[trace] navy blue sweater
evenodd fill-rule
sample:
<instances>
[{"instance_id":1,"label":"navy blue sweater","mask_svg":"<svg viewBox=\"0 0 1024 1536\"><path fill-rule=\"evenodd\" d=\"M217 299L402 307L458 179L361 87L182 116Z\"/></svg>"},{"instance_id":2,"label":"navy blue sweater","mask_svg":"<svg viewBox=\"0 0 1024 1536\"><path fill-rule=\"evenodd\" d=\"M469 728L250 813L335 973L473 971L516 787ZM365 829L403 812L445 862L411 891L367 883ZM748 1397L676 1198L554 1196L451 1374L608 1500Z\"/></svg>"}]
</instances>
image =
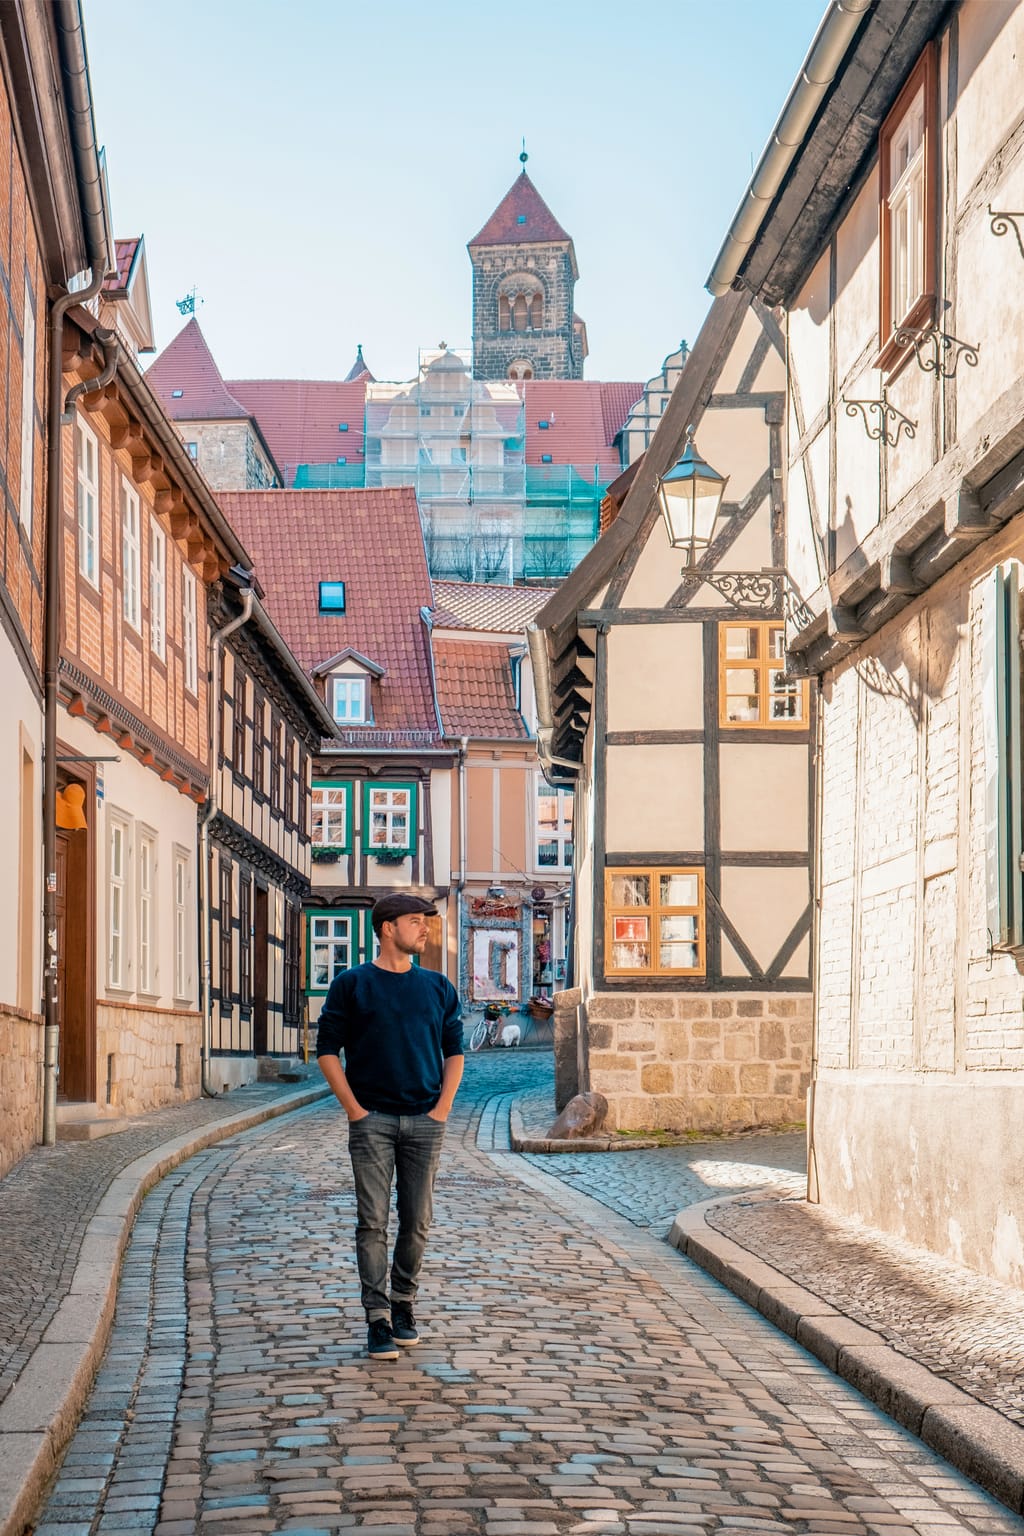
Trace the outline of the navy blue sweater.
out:
<instances>
[{"instance_id":1,"label":"navy blue sweater","mask_svg":"<svg viewBox=\"0 0 1024 1536\"><path fill-rule=\"evenodd\" d=\"M393 972L369 962L340 973L331 984L318 1021L317 1056L344 1054L344 1071L355 1096L362 1108L395 1115L427 1113L440 1097L444 1058L464 1054L459 998L452 984L443 975L414 965L406 972Z\"/></svg>"}]
</instances>

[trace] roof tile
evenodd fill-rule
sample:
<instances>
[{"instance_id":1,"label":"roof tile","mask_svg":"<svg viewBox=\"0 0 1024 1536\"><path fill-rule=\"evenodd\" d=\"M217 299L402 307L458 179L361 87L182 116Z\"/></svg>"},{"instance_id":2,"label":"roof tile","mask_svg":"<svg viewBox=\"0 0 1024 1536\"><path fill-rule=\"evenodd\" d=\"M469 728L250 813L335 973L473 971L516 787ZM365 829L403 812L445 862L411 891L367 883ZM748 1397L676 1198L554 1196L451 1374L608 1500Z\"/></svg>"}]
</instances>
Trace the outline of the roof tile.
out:
<instances>
[{"instance_id":1,"label":"roof tile","mask_svg":"<svg viewBox=\"0 0 1024 1536\"><path fill-rule=\"evenodd\" d=\"M411 488L362 490L283 490L218 493L219 505L253 556L269 613L306 673L350 647L384 668L387 676L372 685L374 730L396 733L389 745L423 745L423 736L438 737L426 628L420 610L431 605L431 591L416 499ZM318 604L320 580L345 581L345 614L320 613ZM355 729L343 741L354 746L362 734L371 746L375 736Z\"/></svg>"},{"instance_id":2,"label":"roof tile","mask_svg":"<svg viewBox=\"0 0 1024 1536\"><path fill-rule=\"evenodd\" d=\"M516 707L508 647L492 642L475 642L466 640L434 639L434 654L438 701L446 735L485 738L529 739L525 725Z\"/></svg>"},{"instance_id":3,"label":"roof tile","mask_svg":"<svg viewBox=\"0 0 1024 1536\"><path fill-rule=\"evenodd\" d=\"M514 587L477 583L435 580L433 584L434 596L434 628L475 630L480 632L521 634L552 594L552 590L536 587Z\"/></svg>"},{"instance_id":4,"label":"roof tile","mask_svg":"<svg viewBox=\"0 0 1024 1536\"><path fill-rule=\"evenodd\" d=\"M571 238L558 222L538 192L524 169L479 232L469 243L469 247L484 245L542 243L557 241L571 242Z\"/></svg>"},{"instance_id":5,"label":"roof tile","mask_svg":"<svg viewBox=\"0 0 1024 1536\"><path fill-rule=\"evenodd\" d=\"M232 420L246 418L251 414L227 388L197 321L193 316L150 366L146 374L146 380L172 420Z\"/></svg>"}]
</instances>

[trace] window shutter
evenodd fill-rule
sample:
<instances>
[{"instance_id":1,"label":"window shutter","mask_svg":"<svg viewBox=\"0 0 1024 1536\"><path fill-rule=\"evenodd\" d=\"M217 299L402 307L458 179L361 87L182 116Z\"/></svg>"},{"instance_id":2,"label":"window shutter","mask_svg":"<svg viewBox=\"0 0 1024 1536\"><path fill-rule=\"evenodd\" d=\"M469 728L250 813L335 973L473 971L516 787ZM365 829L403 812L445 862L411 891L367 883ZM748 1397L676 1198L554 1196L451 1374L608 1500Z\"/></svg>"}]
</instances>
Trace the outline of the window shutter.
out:
<instances>
[{"instance_id":1,"label":"window shutter","mask_svg":"<svg viewBox=\"0 0 1024 1536\"><path fill-rule=\"evenodd\" d=\"M1012 562L991 572L984 590L982 621L982 695L985 783L985 842L987 922L992 946L1011 949L1024 943L1024 879L1019 865L1022 851L1021 694L1021 635L1019 566Z\"/></svg>"}]
</instances>

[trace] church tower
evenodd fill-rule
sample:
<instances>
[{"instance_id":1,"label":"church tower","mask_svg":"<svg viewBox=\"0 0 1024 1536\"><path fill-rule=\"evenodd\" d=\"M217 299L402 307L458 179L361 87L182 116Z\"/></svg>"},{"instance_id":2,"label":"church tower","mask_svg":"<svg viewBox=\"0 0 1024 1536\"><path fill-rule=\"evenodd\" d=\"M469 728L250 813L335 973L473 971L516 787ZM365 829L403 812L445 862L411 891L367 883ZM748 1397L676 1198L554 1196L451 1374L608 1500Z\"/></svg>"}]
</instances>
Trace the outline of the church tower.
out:
<instances>
[{"instance_id":1,"label":"church tower","mask_svg":"<svg viewBox=\"0 0 1024 1536\"><path fill-rule=\"evenodd\" d=\"M482 229L467 245L473 269L473 372L477 379L582 379L587 346L585 323L574 312L574 288L578 273L573 241L556 220L527 175L525 150L520 157L524 168Z\"/></svg>"}]
</instances>

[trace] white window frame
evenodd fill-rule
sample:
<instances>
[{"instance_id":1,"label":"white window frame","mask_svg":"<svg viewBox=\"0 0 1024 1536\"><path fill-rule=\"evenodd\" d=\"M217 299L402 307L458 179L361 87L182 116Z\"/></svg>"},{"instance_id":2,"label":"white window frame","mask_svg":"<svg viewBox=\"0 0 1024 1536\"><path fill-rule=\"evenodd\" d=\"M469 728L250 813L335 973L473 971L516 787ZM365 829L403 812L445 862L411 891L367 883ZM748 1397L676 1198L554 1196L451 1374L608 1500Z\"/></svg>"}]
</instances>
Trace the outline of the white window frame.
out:
<instances>
[{"instance_id":1,"label":"white window frame","mask_svg":"<svg viewBox=\"0 0 1024 1536\"><path fill-rule=\"evenodd\" d=\"M158 994L159 961L158 942L158 835L152 828L139 826L137 836L137 858L136 909L138 944L138 992L150 995Z\"/></svg>"},{"instance_id":2,"label":"white window frame","mask_svg":"<svg viewBox=\"0 0 1024 1536\"><path fill-rule=\"evenodd\" d=\"M76 498L79 572L94 587L99 588L99 551L100 529L99 506L99 464L97 439L90 429L79 420L76 424Z\"/></svg>"},{"instance_id":3,"label":"white window frame","mask_svg":"<svg viewBox=\"0 0 1024 1536\"><path fill-rule=\"evenodd\" d=\"M567 801L572 813L574 805L572 791L562 787L552 788L540 775L536 779L533 822L535 833L535 869L543 873L572 871L573 863L573 814L567 819L562 808ZM543 798L556 798L558 809L555 827L553 831L542 825L540 819L540 803ZM556 859L554 863L541 863L541 844L556 844Z\"/></svg>"},{"instance_id":4,"label":"white window frame","mask_svg":"<svg viewBox=\"0 0 1024 1536\"><path fill-rule=\"evenodd\" d=\"M166 580L167 546L166 535L156 518L151 516L150 521L149 605L150 617L150 642L153 653L162 661L166 661Z\"/></svg>"},{"instance_id":5,"label":"white window frame","mask_svg":"<svg viewBox=\"0 0 1024 1536\"><path fill-rule=\"evenodd\" d=\"M368 723L368 680L365 674L336 674L332 679L332 716L339 725L356 725ZM346 704L346 713L338 712L344 700ZM355 706L358 699L357 713Z\"/></svg>"},{"instance_id":6,"label":"white window frame","mask_svg":"<svg viewBox=\"0 0 1024 1536\"><path fill-rule=\"evenodd\" d=\"M411 787L391 787L372 784L368 786L368 824L365 833L367 851L371 853L383 849L390 849L412 851L415 847L416 828L411 824L416 800ZM378 817L383 818L385 838L377 839L374 835L374 824ZM396 817L404 821L404 830L399 836Z\"/></svg>"},{"instance_id":7,"label":"white window frame","mask_svg":"<svg viewBox=\"0 0 1024 1536\"><path fill-rule=\"evenodd\" d=\"M108 953L107 982L110 990L131 991L130 911L131 820L112 808L108 812L107 914L108 918Z\"/></svg>"},{"instance_id":8,"label":"white window frame","mask_svg":"<svg viewBox=\"0 0 1024 1536\"><path fill-rule=\"evenodd\" d=\"M311 843L313 847L337 849L347 849L349 845L349 833L351 813L351 785L340 783L323 783L312 785L311 816ZM338 831L338 836L332 836L332 831Z\"/></svg>"},{"instance_id":9,"label":"white window frame","mask_svg":"<svg viewBox=\"0 0 1024 1536\"><path fill-rule=\"evenodd\" d=\"M336 914L320 914L310 914L309 923L309 944L310 958L309 981L311 992L326 993L337 975L357 963L358 949L358 931L355 917L352 913ZM322 984L317 976L318 966L324 963L317 957L326 951L327 961L327 980ZM340 949L348 956L344 964L338 962L337 953Z\"/></svg>"},{"instance_id":10,"label":"white window frame","mask_svg":"<svg viewBox=\"0 0 1024 1536\"><path fill-rule=\"evenodd\" d=\"M175 845L173 859L174 950L175 957L174 994L177 1000L192 1000L192 951L190 913L191 873L191 857L188 851Z\"/></svg>"},{"instance_id":11,"label":"white window frame","mask_svg":"<svg viewBox=\"0 0 1024 1536\"><path fill-rule=\"evenodd\" d=\"M187 565L182 565L182 636L185 689L196 697L198 693L198 637L197 614L197 582L195 574Z\"/></svg>"},{"instance_id":12,"label":"white window frame","mask_svg":"<svg viewBox=\"0 0 1024 1536\"><path fill-rule=\"evenodd\" d=\"M22 379L21 480L20 487L19 508L20 522L31 538L33 515L35 429L35 371L36 329L31 286L26 273L24 288Z\"/></svg>"},{"instance_id":13,"label":"white window frame","mask_svg":"<svg viewBox=\"0 0 1024 1536\"><path fill-rule=\"evenodd\" d=\"M141 614L142 604L141 581L141 512L139 495L126 479L121 480L122 546L122 584L123 618L136 632L141 634Z\"/></svg>"},{"instance_id":14,"label":"white window frame","mask_svg":"<svg viewBox=\"0 0 1024 1536\"><path fill-rule=\"evenodd\" d=\"M890 262L891 308L894 323L899 324L905 319L925 290L925 267L924 242L926 237L925 138L925 83L923 81L889 141L890 176L889 211L891 238Z\"/></svg>"}]
</instances>

